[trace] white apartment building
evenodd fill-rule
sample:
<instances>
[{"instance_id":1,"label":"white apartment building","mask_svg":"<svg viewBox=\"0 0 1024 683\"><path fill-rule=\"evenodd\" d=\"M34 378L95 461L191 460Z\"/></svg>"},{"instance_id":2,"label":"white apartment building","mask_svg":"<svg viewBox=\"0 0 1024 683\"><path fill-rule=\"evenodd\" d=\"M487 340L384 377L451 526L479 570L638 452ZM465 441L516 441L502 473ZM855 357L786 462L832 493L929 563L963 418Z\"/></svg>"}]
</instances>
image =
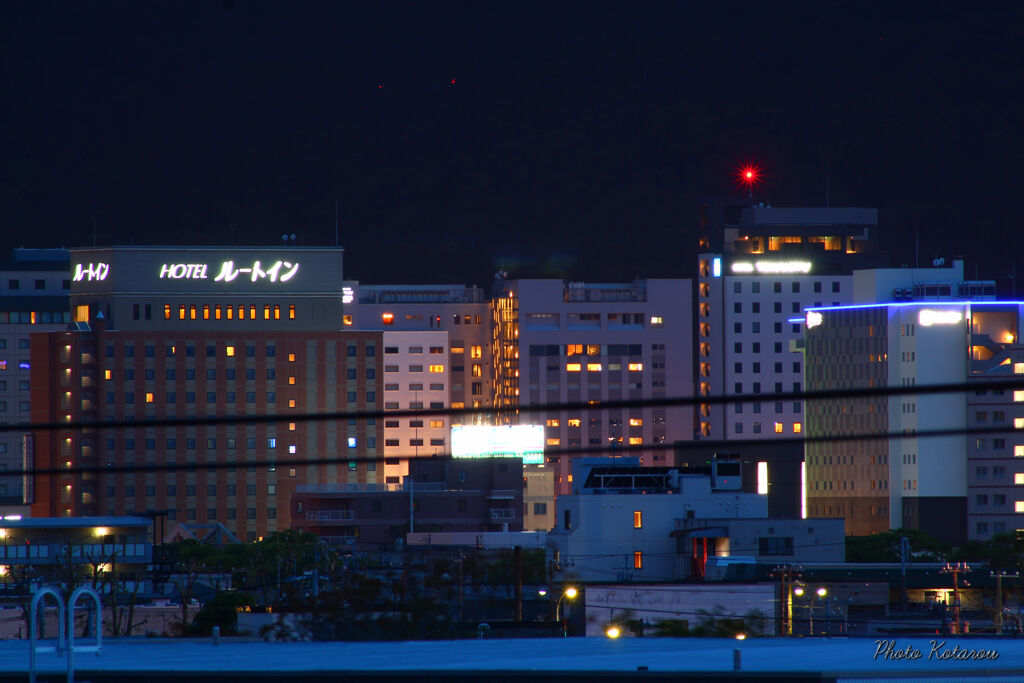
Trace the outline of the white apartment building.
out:
<instances>
[{"instance_id":1,"label":"white apartment building","mask_svg":"<svg viewBox=\"0 0 1024 683\"><path fill-rule=\"evenodd\" d=\"M492 400L493 386L493 372L490 350L492 336L490 302L485 292L478 287L461 285L368 285L349 280L343 286L343 330L432 331L442 330L448 332L450 356L447 363L451 378L448 386L450 406L454 408L489 408ZM488 414L484 413L463 418L464 423L488 424Z\"/></svg>"},{"instance_id":2,"label":"white apartment building","mask_svg":"<svg viewBox=\"0 0 1024 683\"><path fill-rule=\"evenodd\" d=\"M384 331L383 336L383 398L385 411L400 411L442 409L450 407L449 383L451 378L448 333L444 331ZM418 416L384 417L384 436L385 482L397 484L409 473L408 462L398 456L424 457L447 454L450 448L448 438L450 425L449 416L416 415Z\"/></svg>"},{"instance_id":3,"label":"white apartment building","mask_svg":"<svg viewBox=\"0 0 1024 683\"><path fill-rule=\"evenodd\" d=\"M30 422L30 333L64 330L71 321L69 299L71 276L68 251L63 249L13 249L10 262L0 265L0 424L13 425ZM22 477L3 477L2 471L22 469L24 462L24 434L17 431L0 432L0 507L10 513L16 512L15 506L24 505Z\"/></svg>"},{"instance_id":4,"label":"white apartment building","mask_svg":"<svg viewBox=\"0 0 1024 683\"><path fill-rule=\"evenodd\" d=\"M690 406L649 406L602 408L603 402L693 395L691 332L691 281L680 279L649 279L620 284L575 283L558 280L498 280L493 301L494 331L492 346L494 369L494 408L501 421L546 425L546 448L571 451L546 457L547 463L554 470L556 495L570 491L572 449L609 452L622 447L658 446L640 453L646 466L671 463L671 452L661 446L693 437L693 413ZM565 403L582 405L581 409L531 411L529 407Z\"/></svg>"}]
</instances>

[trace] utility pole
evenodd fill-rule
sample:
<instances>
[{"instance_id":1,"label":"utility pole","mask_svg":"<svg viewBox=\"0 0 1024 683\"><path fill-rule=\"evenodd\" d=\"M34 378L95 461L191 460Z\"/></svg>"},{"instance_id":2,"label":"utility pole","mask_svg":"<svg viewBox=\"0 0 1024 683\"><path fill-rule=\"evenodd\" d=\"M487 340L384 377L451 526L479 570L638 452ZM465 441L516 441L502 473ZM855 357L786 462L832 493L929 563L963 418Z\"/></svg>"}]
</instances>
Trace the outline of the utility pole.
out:
<instances>
[{"instance_id":1,"label":"utility pole","mask_svg":"<svg viewBox=\"0 0 1024 683\"><path fill-rule=\"evenodd\" d=\"M1003 570L990 572L990 576L994 576L997 580L996 597L996 635L1000 636L1003 635L1003 620L1002 597L1002 578L1019 578L1018 572L1007 572Z\"/></svg>"},{"instance_id":2,"label":"utility pole","mask_svg":"<svg viewBox=\"0 0 1024 683\"><path fill-rule=\"evenodd\" d=\"M953 634L959 634L962 632L961 623L961 608L959 592L959 573L967 571L970 567L965 563L947 563L939 572L953 575L953 605L954 613Z\"/></svg>"},{"instance_id":3,"label":"utility pole","mask_svg":"<svg viewBox=\"0 0 1024 683\"><path fill-rule=\"evenodd\" d=\"M792 594L793 579L799 576L799 571L791 565L777 565L772 572L778 577L780 583L779 594L780 601L779 612L780 635L793 636L793 617Z\"/></svg>"},{"instance_id":4,"label":"utility pole","mask_svg":"<svg viewBox=\"0 0 1024 683\"><path fill-rule=\"evenodd\" d=\"M901 576L901 594L902 610L905 616L907 610L908 603L907 582L906 573L909 554L909 539L905 536L900 539Z\"/></svg>"},{"instance_id":5,"label":"utility pole","mask_svg":"<svg viewBox=\"0 0 1024 683\"><path fill-rule=\"evenodd\" d=\"M515 620L518 624L522 622L522 587L523 577L522 554L522 547L518 545L514 547L515 589Z\"/></svg>"}]
</instances>

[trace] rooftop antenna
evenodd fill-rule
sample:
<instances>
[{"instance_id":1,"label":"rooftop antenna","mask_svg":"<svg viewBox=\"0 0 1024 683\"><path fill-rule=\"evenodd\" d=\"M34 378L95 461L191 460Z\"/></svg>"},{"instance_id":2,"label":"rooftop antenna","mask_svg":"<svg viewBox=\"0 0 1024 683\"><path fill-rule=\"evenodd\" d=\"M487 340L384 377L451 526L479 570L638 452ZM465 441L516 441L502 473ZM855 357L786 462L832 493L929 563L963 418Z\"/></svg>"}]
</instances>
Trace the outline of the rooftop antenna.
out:
<instances>
[{"instance_id":1,"label":"rooftop antenna","mask_svg":"<svg viewBox=\"0 0 1024 683\"><path fill-rule=\"evenodd\" d=\"M752 189L754 185L758 184L760 177L760 170L754 163L746 163L739 169L738 176L740 184L746 186L748 198L752 198Z\"/></svg>"}]
</instances>

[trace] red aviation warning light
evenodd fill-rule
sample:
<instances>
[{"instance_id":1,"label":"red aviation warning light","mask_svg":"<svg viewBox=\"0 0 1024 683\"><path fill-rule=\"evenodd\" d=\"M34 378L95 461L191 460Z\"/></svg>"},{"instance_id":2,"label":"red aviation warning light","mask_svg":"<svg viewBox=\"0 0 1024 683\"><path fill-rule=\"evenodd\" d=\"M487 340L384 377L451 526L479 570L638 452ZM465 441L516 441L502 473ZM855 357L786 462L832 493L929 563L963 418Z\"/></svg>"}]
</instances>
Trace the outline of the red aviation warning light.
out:
<instances>
[{"instance_id":1,"label":"red aviation warning light","mask_svg":"<svg viewBox=\"0 0 1024 683\"><path fill-rule=\"evenodd\" d=\"M752 196L752 188L759 183L761 174L760 169L755 165L751 163L747 163L740 168L738 174L739 183L747 189L748 196Z\"/></svg>"}]
</instances>

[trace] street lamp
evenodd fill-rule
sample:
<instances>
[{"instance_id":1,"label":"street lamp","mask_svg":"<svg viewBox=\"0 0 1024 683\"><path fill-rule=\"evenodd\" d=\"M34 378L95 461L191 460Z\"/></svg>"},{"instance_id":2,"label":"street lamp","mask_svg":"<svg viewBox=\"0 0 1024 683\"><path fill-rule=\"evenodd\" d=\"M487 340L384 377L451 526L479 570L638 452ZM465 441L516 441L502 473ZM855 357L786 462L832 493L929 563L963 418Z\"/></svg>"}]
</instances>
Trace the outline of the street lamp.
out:
<instances>
[{"instance_id":1,"label":"street lamp","mask_svg":"<svg viewBox=\"0 0 1024 683\"><path fill-rule=\"evenodd\" d=\"M563 623L561 616L561 607L564 600L574 600L578 594L578 590L574 587L571 586L566 588L556 602L556 622L562 623L563 637L567 637L567 623Z\"/></svg>"},{"instance_id":2,"label":"street lamp","mask_svg":"<svg viewBox=\"0 0 1024 683\"><path fill-rule=\"evenodd\" d=\"M809 635L813 637L813 616L814 606L816 598L823 598L827 596L828 592L826 588L820 587L810 595L810 601L808 606L809 612ZM803 596L805 592L804 588L799 586L793 589L793 594L798 597Z\"/></svg>"},{"instance_id":3,"label":"street lamp","mask_svg":"<svg viewBox=\"0 0 1024 683\"><path fill-rule=\"evenodd\" d=\"M617 626L613 625L606 628L605 635L610 639L618 639L621 635L621 629Z\"/></svg>"}]
</instances>

